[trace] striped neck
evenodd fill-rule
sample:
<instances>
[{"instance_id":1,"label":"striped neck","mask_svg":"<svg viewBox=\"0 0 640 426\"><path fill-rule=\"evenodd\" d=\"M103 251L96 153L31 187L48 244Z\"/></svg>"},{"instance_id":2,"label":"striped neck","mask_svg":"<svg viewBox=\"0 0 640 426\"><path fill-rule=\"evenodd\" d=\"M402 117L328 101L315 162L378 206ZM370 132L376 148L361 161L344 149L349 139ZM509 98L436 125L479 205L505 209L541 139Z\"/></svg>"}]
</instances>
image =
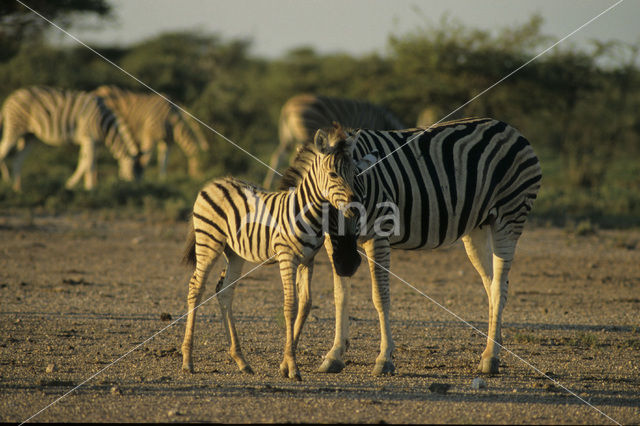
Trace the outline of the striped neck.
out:
<instances>
[{"instance_id":1,"label":"striped neck","mask_svg":"<svg viewBox=\"0 0 640 426\"><path fill-rule=\"evenodd\" d=\"M317 185L318 178L316 173L320 165L319 161L316 159L295 189L287 194L286 203L288 223L290 231L294 232L298 235L305 234L315 237L321 236L323 231L323 219L328 213L330 205L327 199L321 192Z\"/></svg>"}]
</instances>

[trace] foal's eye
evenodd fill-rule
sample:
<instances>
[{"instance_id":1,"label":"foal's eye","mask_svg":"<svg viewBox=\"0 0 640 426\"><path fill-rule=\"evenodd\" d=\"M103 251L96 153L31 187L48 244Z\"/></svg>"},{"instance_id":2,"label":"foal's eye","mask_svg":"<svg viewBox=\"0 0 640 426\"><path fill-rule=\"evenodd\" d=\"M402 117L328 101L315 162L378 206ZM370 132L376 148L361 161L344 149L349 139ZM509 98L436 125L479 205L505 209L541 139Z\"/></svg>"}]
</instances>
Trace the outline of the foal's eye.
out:
<instances>
[{"instance_id":1,"label":"foal's eye","mask_svg":"<svg viewBox=\"0 0 640 426\"><path fill-rule=\"evenodd\" d=\"M329 176L334 179L337 178L338 178L338 174L335 172L329 172Z\"/></svg>"}]
</instances>

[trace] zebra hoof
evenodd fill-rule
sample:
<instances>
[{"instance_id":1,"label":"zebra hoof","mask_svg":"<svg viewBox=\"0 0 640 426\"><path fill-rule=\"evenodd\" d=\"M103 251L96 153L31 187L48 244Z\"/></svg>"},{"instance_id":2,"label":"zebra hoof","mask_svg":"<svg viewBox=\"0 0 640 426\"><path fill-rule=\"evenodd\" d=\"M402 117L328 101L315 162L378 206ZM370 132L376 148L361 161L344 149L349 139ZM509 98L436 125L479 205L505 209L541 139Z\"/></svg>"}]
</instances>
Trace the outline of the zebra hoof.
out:
<instances>
[{"instance_id":1,"label":"zebra hoof","mask_svg":"<svg viewBox=\"0 0 640 426\"><path fill-rule=\"evenodd\" d=\"M388 361L380 362L376 362L375 366L372 372L372 375L376 376L385 375L393 375L395 372L395 367L392 361Z\"/></svg>"},{"instance_id":2,"label":"zebra hoof","mask_svg":"<svg viewBox=\"0 0 640 426\"><path fill-rule=\"evenodd\" d=\"M246 374L252 375L255 373L249 365L246 365L240 369L241 373Z\"/></svg>"},{"instance_id":3,"label":"zebra hoof","mask_svg":"<svg viewBox=\"0 0 640 426\"><path fill-rule=\"evenodd\" d=\"M280 373L282 377L287 378L288 378L289 374L288 369L288 364L284 361L283 361L280 366Z\"/></svg>"},{"instance_id":4,"label":"zebra hoof","mask_svg":"<svg viewBox=\"0 0 640 426\"><path fill-rule=\"evenodd\" d=\"M283 378L295 379L296 381L300 381L302 380L301 375L298 369L297 368L293 369L290 370L287 362L283 361L280 366L280 372Z\"/></svg>"},{"instance_id":5,"label":"zebra hoof","mask_svg":"<svg viewBox=\"0 0 640 426\"><path fill-rule=\"evenodd\" d=\"M335 359L325 358L322 364L319 368L318 371L322 373L339 373L345 368L345 364L343 361Z\"/></svg>"},{"instance_id":6,"label":"zebra hoof","mask_svg":"<svg viewBox=\"0 0 640 426\"><path fill-rule=\"evenodd\" d=\"M499 359L494 357L488 358L482 358L478 367L478 372L485 374L499 374Z\"/></svg>"},{"instance_id":7,"label":"zebra hoof","mask_svg":"<svg viewBox=\"0 0 640 426\"><path fill-rule=\"evenodd\" d=\"M186 363L182 365L182 371L185 372L190 373L194 373L193 365L190 363Z\"/></svg>"}]
</instances>

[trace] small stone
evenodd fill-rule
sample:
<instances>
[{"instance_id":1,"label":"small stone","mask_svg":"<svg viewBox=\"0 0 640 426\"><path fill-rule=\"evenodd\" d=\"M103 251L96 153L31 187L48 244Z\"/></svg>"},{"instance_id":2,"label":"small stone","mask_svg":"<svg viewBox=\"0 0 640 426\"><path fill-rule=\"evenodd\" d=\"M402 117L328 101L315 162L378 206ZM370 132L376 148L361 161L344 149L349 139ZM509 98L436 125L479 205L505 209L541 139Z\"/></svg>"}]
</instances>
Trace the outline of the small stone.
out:
<instances>
[{"instance_id":1,"label":"small stone","mask_svg":"<svg viewBox=\"0 0 640 426\"><path fill-rule=\"evenodd\" d=\"M478 390L479 389L485 389L487 388L487 384L485 380L479 377L473 379L471 387L474 389Z\"/></svg>"},{"instance_id":2,"label":"small stone","mask_svg":"<svg viewBox=\"0 0 640 426\"><path fill-rule=\"evenodd\" d=\"M428 387L429 391L430 391L434 393L445 394L447 393L451 386L450 384L442 383L433 383Z\"/></svg>"},{"instance_id":3,"label":"small stone","mask_svg":"<svg viewBox=\"0 0 640 426\"><path fill-rule=\"evenodd\" d=\"M171 321L172 317L169 313L164 312L160 314L160 319L163 321Z\"/></svg>"},{"instance_id":4,"label":"small stone","mask_svg":"<svg viewBox=\"0 0 640 426\"><path fill-rule=\"evenodd\" d=\"M116 395L116 394L119 395L121 394L121 390L116 386L112 386L110 390L110 393Z\"/></svg>"},{"instance_id":5,"label":"small stone","mask_svg":"<svg viewBox=\"0 0 640 426\"><path fill-rule=\"evenodd\" d=\"M55 365L52 363L51 363L47 365L46 369L46 373L51 373L55 371Z\"/></svg>"},{"instance_id":6,"label":"small stone","mask_svg":"<svg viewBox=\"0 0 640 426\"><path fill-rule=\"evenodd\" d=\"M168 416L170 417L179 416L181 413L177 410L179 409L175 408L168 411Z\"/></svg>"}]
</instances>

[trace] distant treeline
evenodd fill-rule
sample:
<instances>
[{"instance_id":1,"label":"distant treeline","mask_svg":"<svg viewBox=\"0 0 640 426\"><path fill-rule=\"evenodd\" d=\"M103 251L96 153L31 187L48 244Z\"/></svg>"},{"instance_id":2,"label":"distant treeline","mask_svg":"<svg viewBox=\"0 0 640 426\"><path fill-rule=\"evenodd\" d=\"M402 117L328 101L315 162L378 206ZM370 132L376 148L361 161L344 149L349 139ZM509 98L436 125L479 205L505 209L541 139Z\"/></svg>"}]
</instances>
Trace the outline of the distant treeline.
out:
<instances>
[{"instance_id":1,"label":"distant treeline","mask_svg":"<svg viewBox=\"0 0 640 426\"><path fill-rule=\"evenodd\" d=\"M142 81L182 105L196 117L265 162L277 145L277 124L281 106L290 97L301 92L362 99L386 106L410 128L427 107L430 119L439 120L473 98L456 116L488 116L506 121L526 135L540 156L543 169L543 186L533 214L560 223L569 219L585 218L605 224L640 224L640 73L637 65L640 46L611 41L593 44L584 50L561 44L482 95L474 98L556 41L541 33L542 18L534 16L526 24L493 32L470 29L446 20L439 24L389 39L385 52L356 57L344 54L321 54L302 46L277 59L265 59L251 54L251 41L239 39L225 40L218 36L198 33L170 33L127 47L97 47L98 52ZM53 48L45 43L26 41L0 63L0 100L19 87L38 84L67 88L91 90L102 84L113 84L132 90L149 91L131 78L84 47ZM265 167L209 130L203 129L212 148L203 164L208 178L232 173L260 183L266 171ZM25 173L41 174L56 161L67 161L73 171L73 159L47 151L25 164ZM21 204L4 189L0 200L13 205ZM169 166L181 174L185 168L176 160Z\"/></svg>"}]
</instances>

